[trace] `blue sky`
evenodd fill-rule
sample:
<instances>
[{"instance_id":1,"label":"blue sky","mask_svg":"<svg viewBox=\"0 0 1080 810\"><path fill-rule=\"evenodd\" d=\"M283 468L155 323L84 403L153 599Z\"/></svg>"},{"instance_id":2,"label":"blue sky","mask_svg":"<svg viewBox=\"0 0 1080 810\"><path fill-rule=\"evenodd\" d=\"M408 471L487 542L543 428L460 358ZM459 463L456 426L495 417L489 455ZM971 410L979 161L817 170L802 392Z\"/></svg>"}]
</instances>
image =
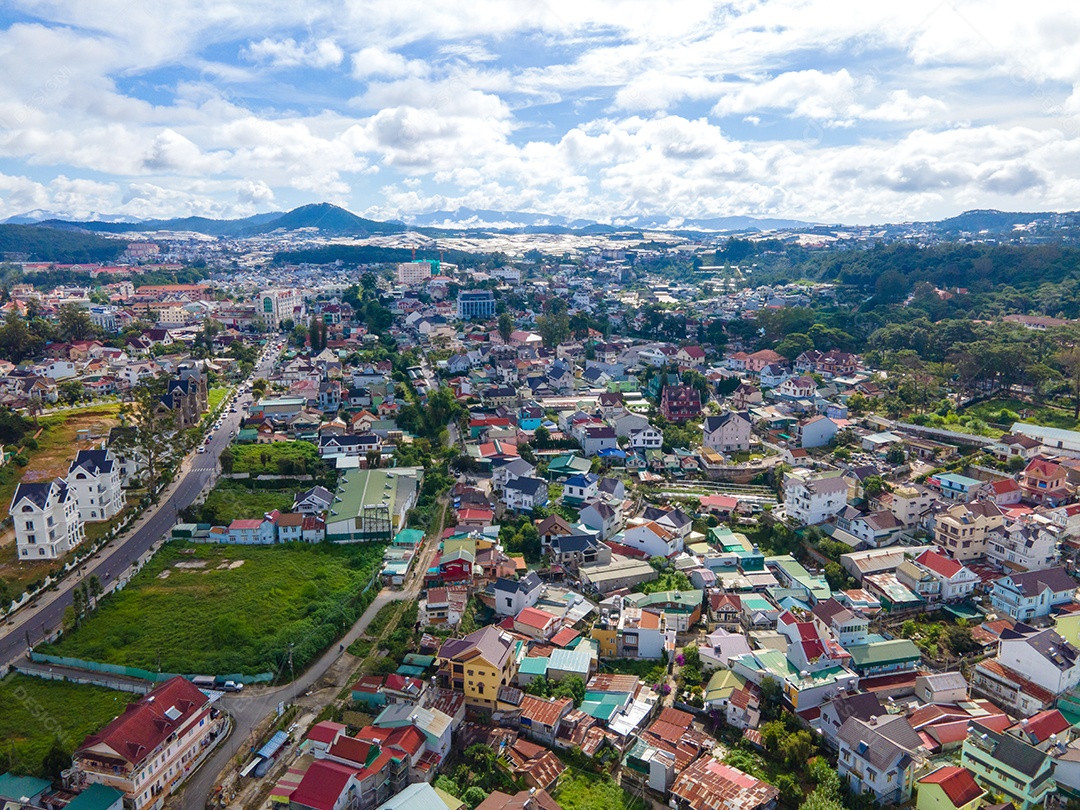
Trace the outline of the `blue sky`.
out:
<instances>
[{"instance_id":1,"label":"blue sky","mask_svg":"<svg viewBox=\"0 0 1080 810\"><path fill-rule=\"evenodd\" d=\"M98 213L148 217L183 215L238 216L326 200L378 219L463 207L540 212L612 222L641 215L688 219L742 214L858 224L936 218L972 208L1067 210L1080 209L1080 8L1067 3L772 1L646 3L642 0L475 0L471 3L407 0L282 4L227 0L141 3L131 0L11 0L0 18L0 218L38 209L82 219Z\"/></svg>"}]
</instances>

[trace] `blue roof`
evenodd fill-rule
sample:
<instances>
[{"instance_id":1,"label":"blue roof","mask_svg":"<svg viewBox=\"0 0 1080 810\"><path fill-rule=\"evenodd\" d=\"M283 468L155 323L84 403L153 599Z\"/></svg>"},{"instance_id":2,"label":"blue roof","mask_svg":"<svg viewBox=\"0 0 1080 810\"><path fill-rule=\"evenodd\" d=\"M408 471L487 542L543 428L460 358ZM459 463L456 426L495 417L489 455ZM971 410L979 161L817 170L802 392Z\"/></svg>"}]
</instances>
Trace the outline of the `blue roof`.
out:
<instances>
[{"instance_id":1,"label":"blue roof","mask_svg":"<svg viewBox=\"0 0 1080 810\"><path fill-rule=\"evenodd\" d=\"M72 810L106 810L123 798L124 794L115 788L97 783L91 783L74 799L66 806Z\"/></svg>"},{"instance_id":2,"label":"blue roof","mask_svg":"<svg viewBox=\"0 0 1080 810\"><path fill-rule=\"evenodd\" d=\"M280 749L284 746L288 739L287 733L283 731L277 731L271 738L256 754L267 759L271 758L277 754Z\"/></svg>"},{"instance_id":3,"label":"blue roof","mask_svg":"<svg viewBox=\"0 0 1080 810\"><path fill-rule=\"evenodd\" d=\"M548 665L548 670L555 670L574 673L583 673L587 676L590 666L592 657L588 649L558 649L551 653Z\"/></svg>"},{"instance_id":4,"label":"blue roof","mask_svg":"<svg viewBox=\"0 0 1080 810\"><path fill-rule=\"evenodd\" d=\"M565 486L586 487L590 486L598 481L598 476L591 474L577 474L570 477L564 482Z\"/></svg>"},{"instance_id":5,"label":"blue roof","mask_svg":"<svg viewBox=\"0 0 1080 810\"><path fill-rule=\"evenodd\" d=\"M9 773L0 774L0 798L18 802L23 798L32 799L52 786L48 780L27 776L19 776Z\"/></svg>"},{"instance_id":6,"label":"blue roof","mask_svg":"<svg viewBox=\"0 0 1080 810\"><path fill-rule=\"evenodd\" d=\"M980 480L957 474L951 473L942 473L931 477L940 482L948 482L958 487L969 488L976 486L980 486L983 482Z\"/></svg>"},{"instance_id":7,"label":"blue roof","mask_svg":"<svg viewBox=\"0 0 1080 810\"><path fill-rule=\"evenodd\" d=\"M627 454L623 450L616 448L606 448L598 451L597 456L603 457L626 458Z\"/></svg>"}]
</instances>

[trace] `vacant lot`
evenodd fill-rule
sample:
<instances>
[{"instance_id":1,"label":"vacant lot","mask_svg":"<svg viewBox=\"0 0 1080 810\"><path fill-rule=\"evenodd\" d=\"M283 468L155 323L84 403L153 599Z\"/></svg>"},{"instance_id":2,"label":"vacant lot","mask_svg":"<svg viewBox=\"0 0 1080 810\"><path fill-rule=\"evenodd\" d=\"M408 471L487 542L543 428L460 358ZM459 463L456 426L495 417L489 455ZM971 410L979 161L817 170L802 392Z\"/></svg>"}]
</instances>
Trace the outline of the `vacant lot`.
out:
<instances>
[{"instance_id":1,"label":"vacant lot","mask_svg":"<svg viewBox=\"0 0 1080 810\"><path fill-rule=\"evenodd\" d=\"M122 712L126 704L139 696L131 693L115 691L101 687L46 680L22 675L12 675L0 681L0 737L4 742L4 764L19 772L43 776L43 760L57 739L69 755L88 734L95 732Z\"/></svg>"},{"instance_id":2,"label":"vacant lot","mask_svg":"<svg viewBox=\"0 0 1080 810\"><path fill-rule=\"evenodd\" d=\"M103 662L187 674L250 674L287 671L288 645L293 644L293 663L297 673L358 618L360 611L359 594L381 564L382 545L343 546L298 544L263 547L168 543L124 590L104 599L94 616L49 648L40 651Z\"/></svg>"},{"instance_id":3,"label":"vacant lot","mask_svg":"<svg viewBox=\"0 0 1080 810\"><path fill-rule=\"evenodd\" d=\"M208 495L204 504L192 508L193 519L197 522L218 525L227 525L236 519L261 519L264 514L275 509L286 512L291 510L295 493L293 489L254 489L229 480L221 480Z\"/></svg>"},{"instance_id":4,"label":"vacant lot","mask_svg":"<svg viewBox=\"0 0 1080 810\"><path fill-rule=\"evenodd\" d=\"M223 401L229 392L229 388L219 387L209 389L208 394L208 410L211 412Z\"/></svg>"},{"instance_id":5,"label":"vacant lot","mask_svg":"<svg viewBox=\"0 0 1080 810\"><path fill-rule=\"evenodd\" d=\"M1022 421L1044 426L1068 430L1076 430L1080 422L1073 418L1073 410L1046 405L1036 405L1013 399L995 399L981 402L964 409L964 413L971 415L988 422L1010 426L1013 421Z\"/></svg>"},{"instance_id":6,"label":"vacant lot","mask_svg":"<svg viewBox=\"0 0 1080 810\"><path fill-rule=\"evenodd\" d=\"M266 474L275 475L293 475L316 474L322 470L322 464L316 444L303 441L256 445L234 445L230 448L233 455L233 473L249 473L254 476Z\"/></svg>"},{"instance_id":7,"label":"vacant lot","mask_svg":"<svg viewBox=\"0 0 1080 810\"><path fill-rule=\"evenodd\" d=\"M553 797L565 810L593 810L598 807L607 810L646 810L646 805L642 800L627 793L609 776L571 769L560 780Z\"/></svg>"}]
</instances>

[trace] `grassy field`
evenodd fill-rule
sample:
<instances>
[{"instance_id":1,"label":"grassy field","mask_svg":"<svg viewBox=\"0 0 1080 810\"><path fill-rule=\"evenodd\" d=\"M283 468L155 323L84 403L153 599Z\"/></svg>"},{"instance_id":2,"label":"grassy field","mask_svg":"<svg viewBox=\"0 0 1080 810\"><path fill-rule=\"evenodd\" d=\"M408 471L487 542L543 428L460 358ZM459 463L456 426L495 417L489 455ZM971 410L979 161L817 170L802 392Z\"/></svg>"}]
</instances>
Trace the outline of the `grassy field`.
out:
<instances>
[{"instance_id":1,"label":"grassy field","mask_svg":"<svg viewBox=\"0 0 1080 810\"><path fill-rule=\"evenodd\" d=\"M3 742L3 768L10 766L17 772L43 776L42 767L43 760L57 739L69 754L81 743L85 736L98 730L122 712L127 703L140 696L95 686L47 680L21 675L13 674L0 681L0 738Z\"/></svg>"},{"instance_id":2,"label":"grassy field","mask_svg":"<svg viewBox=\"0 0 1080 810\"><path fill-rule=\"evenodd\" d=\"M331 545L228 546L168 543L125 589L104 599L94 615L51 647L40 651L110 663L187 674L251 674L280 671L290 642L297 673L358 618L356 599L381 563L382 545L335 546Z\"/></svg>"},{"instance_id":3,"label":"grassy field","mask_svg":"<svg viewBox=\"0 0 1080 810\"><path fill-rule=\"evenodd\" d=\"M1009 425L1014 421L1022 421L1044 426L1068 430L1076 430L1080 422L1074 418L1071 410L1048 405L1038 406L1015 399L994 399L981 402L964 409L965 414L973 415L985 421ZM1001 414L1002 410L1012 412L1007 414Z\"/></svg>"},{"instance_id":4,"label":"grassy field","mask_svg":"<svg viewBox=\"0 0 1080 810\"><path fill-rule=\"evenodd\" d=\"M229 392L229 389L224 387L215 387L208 390L208 410L211 412L225 399Z\"/></svg>"},{"instance_id":5,"label":"grassy field","mask_svg":"<svg viewBox=\"0 0 1080 810\"><path fill-rule=\"evenodd\" d=\"M236 519L261 519L264 514L273 510L291 511L294 495L292 490L270 490L252 489L228 480L221 480L209 494L204 504L195 508L196 522L209 523L216 525L227 525Z\"/></svg>"},{"instance_id":6,"label":"grassy field","mask_svg":"<svg viewBox=\"0 0 1080 810\"><path fill-rule=\"evenodd\" d=\"M282 474L299 475L316 472L322 465L317 446L311 442L298 441L269 444L243 445L234 445L230 448L234 458L233 473L249 473L253 475L269 474L274 475Z\"/></svg>"},{"instance_id":7,"label":"grassy field","mask_svg":"<svg viewBox=\"0 0 1080 810\"><path fill-rule=\"evenodd\" d=\"M595 810L600 807L609 810L647 810L647 805L641 800L625 792L610 776L578 771L568 771L561 779L553 797L564 810Z\"/></svg>"}]
</instances>

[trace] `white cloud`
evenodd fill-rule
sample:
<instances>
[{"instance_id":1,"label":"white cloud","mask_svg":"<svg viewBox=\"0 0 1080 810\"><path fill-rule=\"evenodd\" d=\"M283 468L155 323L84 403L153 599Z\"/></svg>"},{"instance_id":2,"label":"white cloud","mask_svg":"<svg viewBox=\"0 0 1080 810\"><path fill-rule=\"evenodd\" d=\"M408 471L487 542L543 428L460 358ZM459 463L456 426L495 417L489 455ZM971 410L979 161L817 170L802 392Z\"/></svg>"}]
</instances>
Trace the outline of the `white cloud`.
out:
<instances>
[{"instance_id":1,"label":"white cloud","mask_svg":"<svg viewBox=\"0 0 1080 810\"><path fill-rule=\"evenodd\" d=\"M196 0L133 4L128 0L14 0L23 21L0 29L0 155L9 174L0 176L0 213L54 206L70 212L119 211L148 217L192 212L222 215L327 198L388 216L457 205L530 209L610 220L637 212L679 217L750 213L861 221L944 215L969 207L1073 208L1080 189L1080 8L1060 0L1026 6L988 0L977 9L922 0L901 4L869 4L852 0L743 0L725 5L687 0L652 5L635 0L452 3L447 0L313 0L300 4Z\"/></svg>"},{"instance_id":2,"label":"white cloud","mask_svg":"<svg viewBox=\"0 0 1080 810\"><path fill-rule=\"evenodd\" d=\"M343 50L331 39L326 38L302 43L290 38L280 40L269 38L265 38L257 42L253 42L242 51L243 56L253 62L272 65L273 67L286 68L302 66L318 68L330 68L341 64L345 55Z\"/></svg>"}]
</instances>

